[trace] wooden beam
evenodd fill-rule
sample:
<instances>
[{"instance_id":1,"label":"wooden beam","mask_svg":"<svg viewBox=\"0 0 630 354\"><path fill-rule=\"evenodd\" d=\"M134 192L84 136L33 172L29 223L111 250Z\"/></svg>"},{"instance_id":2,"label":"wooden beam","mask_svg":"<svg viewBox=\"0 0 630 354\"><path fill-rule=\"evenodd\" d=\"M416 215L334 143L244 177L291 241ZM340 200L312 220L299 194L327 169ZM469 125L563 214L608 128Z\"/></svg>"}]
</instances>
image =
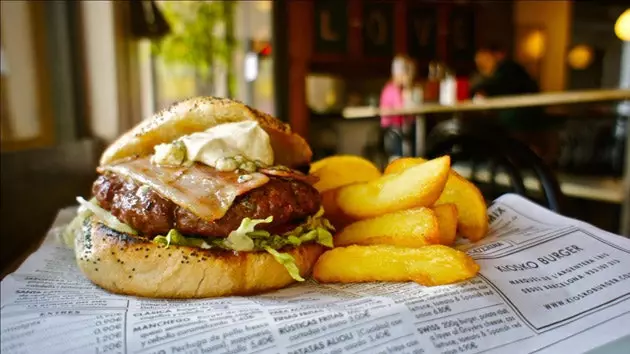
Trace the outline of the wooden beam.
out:
<instances>
[{"instance_id":1,"label":"wooden beam","mask_svg":"<svg viewBox=\"0 0 630 354\"><path fill-rule=\"evenodd\" d=\"M289 68L289 85L288 89L289 103L289 122L293 131L305 138L308 138L308 132L309 114L306 101L306 85L305 81L308 70L308 62L312 55L313 26L313 5L312 1L289 1L287 4L287 21Z\"/></svg>"}]
</instances>

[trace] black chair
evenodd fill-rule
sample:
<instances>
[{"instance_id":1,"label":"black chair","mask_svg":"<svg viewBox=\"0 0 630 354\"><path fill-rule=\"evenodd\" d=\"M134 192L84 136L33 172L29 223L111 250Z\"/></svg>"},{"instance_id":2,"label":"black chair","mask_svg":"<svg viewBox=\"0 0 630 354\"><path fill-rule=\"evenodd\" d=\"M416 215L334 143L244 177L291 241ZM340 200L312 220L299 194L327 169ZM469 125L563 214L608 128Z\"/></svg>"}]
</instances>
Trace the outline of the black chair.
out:
<instances>
[{"instance_id":1,"label":"black chair","mask_svg":"<svg viewBox=\"0 0 630 354\"><path fill-rule=\"evenodd\" d=\"M370 133L369 143L362 149L362 155L376 164L379 168L384 169L393 156L410 156L415 149L414 131L404 132L400 129L390 127L386 128L379 128ZM406 145L411 151L404 152Z\"/></svg>"},{"instance_id":2,"label":"black chair","mask_svg":"<svg viewBox=\"0 0 630 354\"><path fill-rule=\"evenodd\" d=\"M373 162L380 170L384 169L387 165L391 156L396 155L394 151L398 150L402 144L403 137L398 131L391 129L384 129L380 127L371 131L368 139L369 143L365 145L362 151L362 156Z\"/></svg>"},{"instance_id":3,"label":"black chair","mask_svg":"<svg viewBox=\"0 0 630 354\"><path fill-rule=\"evenodd\" d=\"M496 177L502 170L506 173L510 181L512 192L533 200L538 201L525 187L524 182L525 176L528 172L536 178L541 188L545 206L551 210L562 213L563 196L559 184L553 171L526 144L509 137L507 133L494 126L483 125L475 127L467 127L457 121L448 121L436 126L429 136L428 140L427 157L434 158L443 155L451 155L452 164L459 162L471 162L471 181L480 186L487 199L492 200L501 194ZM478 169L485 164L490 177L488 182L481 181L476 178Z\"/></svg>"}]
</instances>

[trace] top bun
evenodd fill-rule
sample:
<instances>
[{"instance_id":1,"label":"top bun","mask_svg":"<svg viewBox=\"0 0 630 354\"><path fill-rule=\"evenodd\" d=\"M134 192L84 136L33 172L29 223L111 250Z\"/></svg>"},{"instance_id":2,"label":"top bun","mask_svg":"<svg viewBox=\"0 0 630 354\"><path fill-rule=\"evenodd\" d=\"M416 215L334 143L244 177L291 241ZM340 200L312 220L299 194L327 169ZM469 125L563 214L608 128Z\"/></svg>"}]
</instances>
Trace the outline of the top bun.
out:
<instances>
[{"instance_id":1,"label":"top bun","mask_svg":"<svg viewBox=\"0 0 630 354\"><path fill-rule=\"evenodd\" d=\"M269 135L271 144L274 151L274 163L292 168L309 164L312 157L312 152L306 141L300 136L292 131L288 125L265 113L252 108L240 102L226 98L206 97L196 97L179 102L140 123L119 138L105 150L100 160L100 165L106 165L130 157L138 157L152 154L155 145L171 142L183 136L202 131L221 124L246 121L257 121L260 125Z\"/></svg>"}]
</instances>

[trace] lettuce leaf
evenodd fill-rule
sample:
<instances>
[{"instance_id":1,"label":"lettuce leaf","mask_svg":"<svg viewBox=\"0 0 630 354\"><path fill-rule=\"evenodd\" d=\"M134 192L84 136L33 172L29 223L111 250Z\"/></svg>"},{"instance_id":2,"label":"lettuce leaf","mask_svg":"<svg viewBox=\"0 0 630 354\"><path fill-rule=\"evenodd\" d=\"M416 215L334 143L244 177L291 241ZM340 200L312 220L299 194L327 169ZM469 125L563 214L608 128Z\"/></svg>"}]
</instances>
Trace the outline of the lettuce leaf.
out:
<instances>
[{"instance_id":1,"label":"lettuce leaf","mask_svg":"<svg viewBox=\"0 0 630 354\"><path fill-rule=\"evenodd\" d=\"M99 222L101 222L110 228L114 230L122 233L126 233L134 235L138 235L137 231L132 228L128 225L119 221L119 220L108 211L100 207L96 202L94 198L89 201L87 201L81 197L77 197L76 199L82 207L86 208L98 218Z\"/></svg>"},{"instance_id":2,"label":"lettuce leaf","mask_svg":"<svg viewBox=\"0 0 630 354\"><path fill-rule=\"evenodd\" d=\"M328 230L324 228L319 227L316 229L317 233L317 241L318 243L327 247L332 248L334 247L332 233Z\"/></svg>"},{"instance_id":3,"label":"lettuce leaf","mask_svg":"<svg viewBox=\"0 0 630 354\"><path fill-rule=\"evenodd\" d=\"M281 264L285 267L292 278L298 281L304 281L305 279L301 277L299 269L295 263L295 259L291 255L287 253L280 253L273 249L269 247L263 248L274 257L277 262Z\"/></svg>"},{"instance_id":4,"label":"lettuce leaf","mask_svg":"<svg viewBox=\"0 0 630 354\"><path fill-rule=\"evenodd\" d=\"M93 214L89 209L82 205L78 209L75 217L71 221L63 230L61 233L61 237L65 245L73 250L75 246L74 244L76 236L80 234L82 229L84 220ZM93 203L96 201L93 199L88 202Z\"/></svg>"},{"instance_id":5,"label":"lettuce leaf","mask_svg":"<svg viewBox=\"0 0 630 354\"><path fill-rule=\"evenodd\" d=\"M183 236L180 232L174 229L171 229L166 236L159 235L154 238L152 242L162 245L167 249L171 244L176 245L185 246L196 247L204 249L209 249L212 247L208 243L201 239L195 238L191 238Z\"/></svg>"},{"instance_id":6,"label":"lettuce leaf","mask_svg":"<svg viewBox=\"0 0 630 354\"><path fill-rule=\"evenodd\" d=\"M256 219L244 218L238 228L230 233L227 238L213 238L205 240L197 238L184 236L176 230L172 230L165 236L158 236L154 238L154 242L166 247L176 245L197 247L205 249L216 248L237 251L265 251L271 254L278 263L282 264L296 281L305 281L300 275L294 258L289 254L276 251L286 246L296 247L308 242L315 242L333 249L333 239L331 231L335 230L327 219L323 218L323 208L313 216L308 218L305 223L282 235L273 234L264 230L255 230L256 225L273 222L272 215L265 219Z\"/></svg>"},{"instance_id":7,"label":"lettuce leaf","mask_svg":"<svg viewBox=\"0 0 630 354\"><path fill-rule=\"evenodd\" d=\"M253 240L248 234L253 232L256 225L263 223L271 223L274 217L270 216L265 219L256 219L244 218L238 228L230 233L225 241L225 245L234 250L239 251L250 251L254 250L255 245Z\"/></svg>"}]
</instances>

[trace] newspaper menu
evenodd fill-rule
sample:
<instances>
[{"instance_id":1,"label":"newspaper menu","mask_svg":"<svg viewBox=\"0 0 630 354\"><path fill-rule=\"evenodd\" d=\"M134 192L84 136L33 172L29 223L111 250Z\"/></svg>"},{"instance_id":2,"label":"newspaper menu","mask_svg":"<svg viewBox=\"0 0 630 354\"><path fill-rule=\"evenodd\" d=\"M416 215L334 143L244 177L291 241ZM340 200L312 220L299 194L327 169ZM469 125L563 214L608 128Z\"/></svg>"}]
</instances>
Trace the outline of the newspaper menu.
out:
<instances>
[{"instance_id":1,"label":"newspaper menu","mask_svg":"<svg viewBox=\"0 0 630 354\"><path fill-rule=\"evenodd\" d=\"M178 301L137 298L110 294L94 286L82 276L74 264L72 251L64 247L58 237L59 230L72 216L72 210L62 210L42 246L15 273L2 280L1 321L1 352L6 353L290 353L300 354L313 353L477 353L584 352L630 335L630 240L603 231L578 221L558 216L515 195L506 195L494 202L488 210L491 223L490 236L478 244L460 244L481 266L479 277L459 284L427 288L411 283L320 284L310 281L260 296Z\"/></svg>"}]
</instances>

